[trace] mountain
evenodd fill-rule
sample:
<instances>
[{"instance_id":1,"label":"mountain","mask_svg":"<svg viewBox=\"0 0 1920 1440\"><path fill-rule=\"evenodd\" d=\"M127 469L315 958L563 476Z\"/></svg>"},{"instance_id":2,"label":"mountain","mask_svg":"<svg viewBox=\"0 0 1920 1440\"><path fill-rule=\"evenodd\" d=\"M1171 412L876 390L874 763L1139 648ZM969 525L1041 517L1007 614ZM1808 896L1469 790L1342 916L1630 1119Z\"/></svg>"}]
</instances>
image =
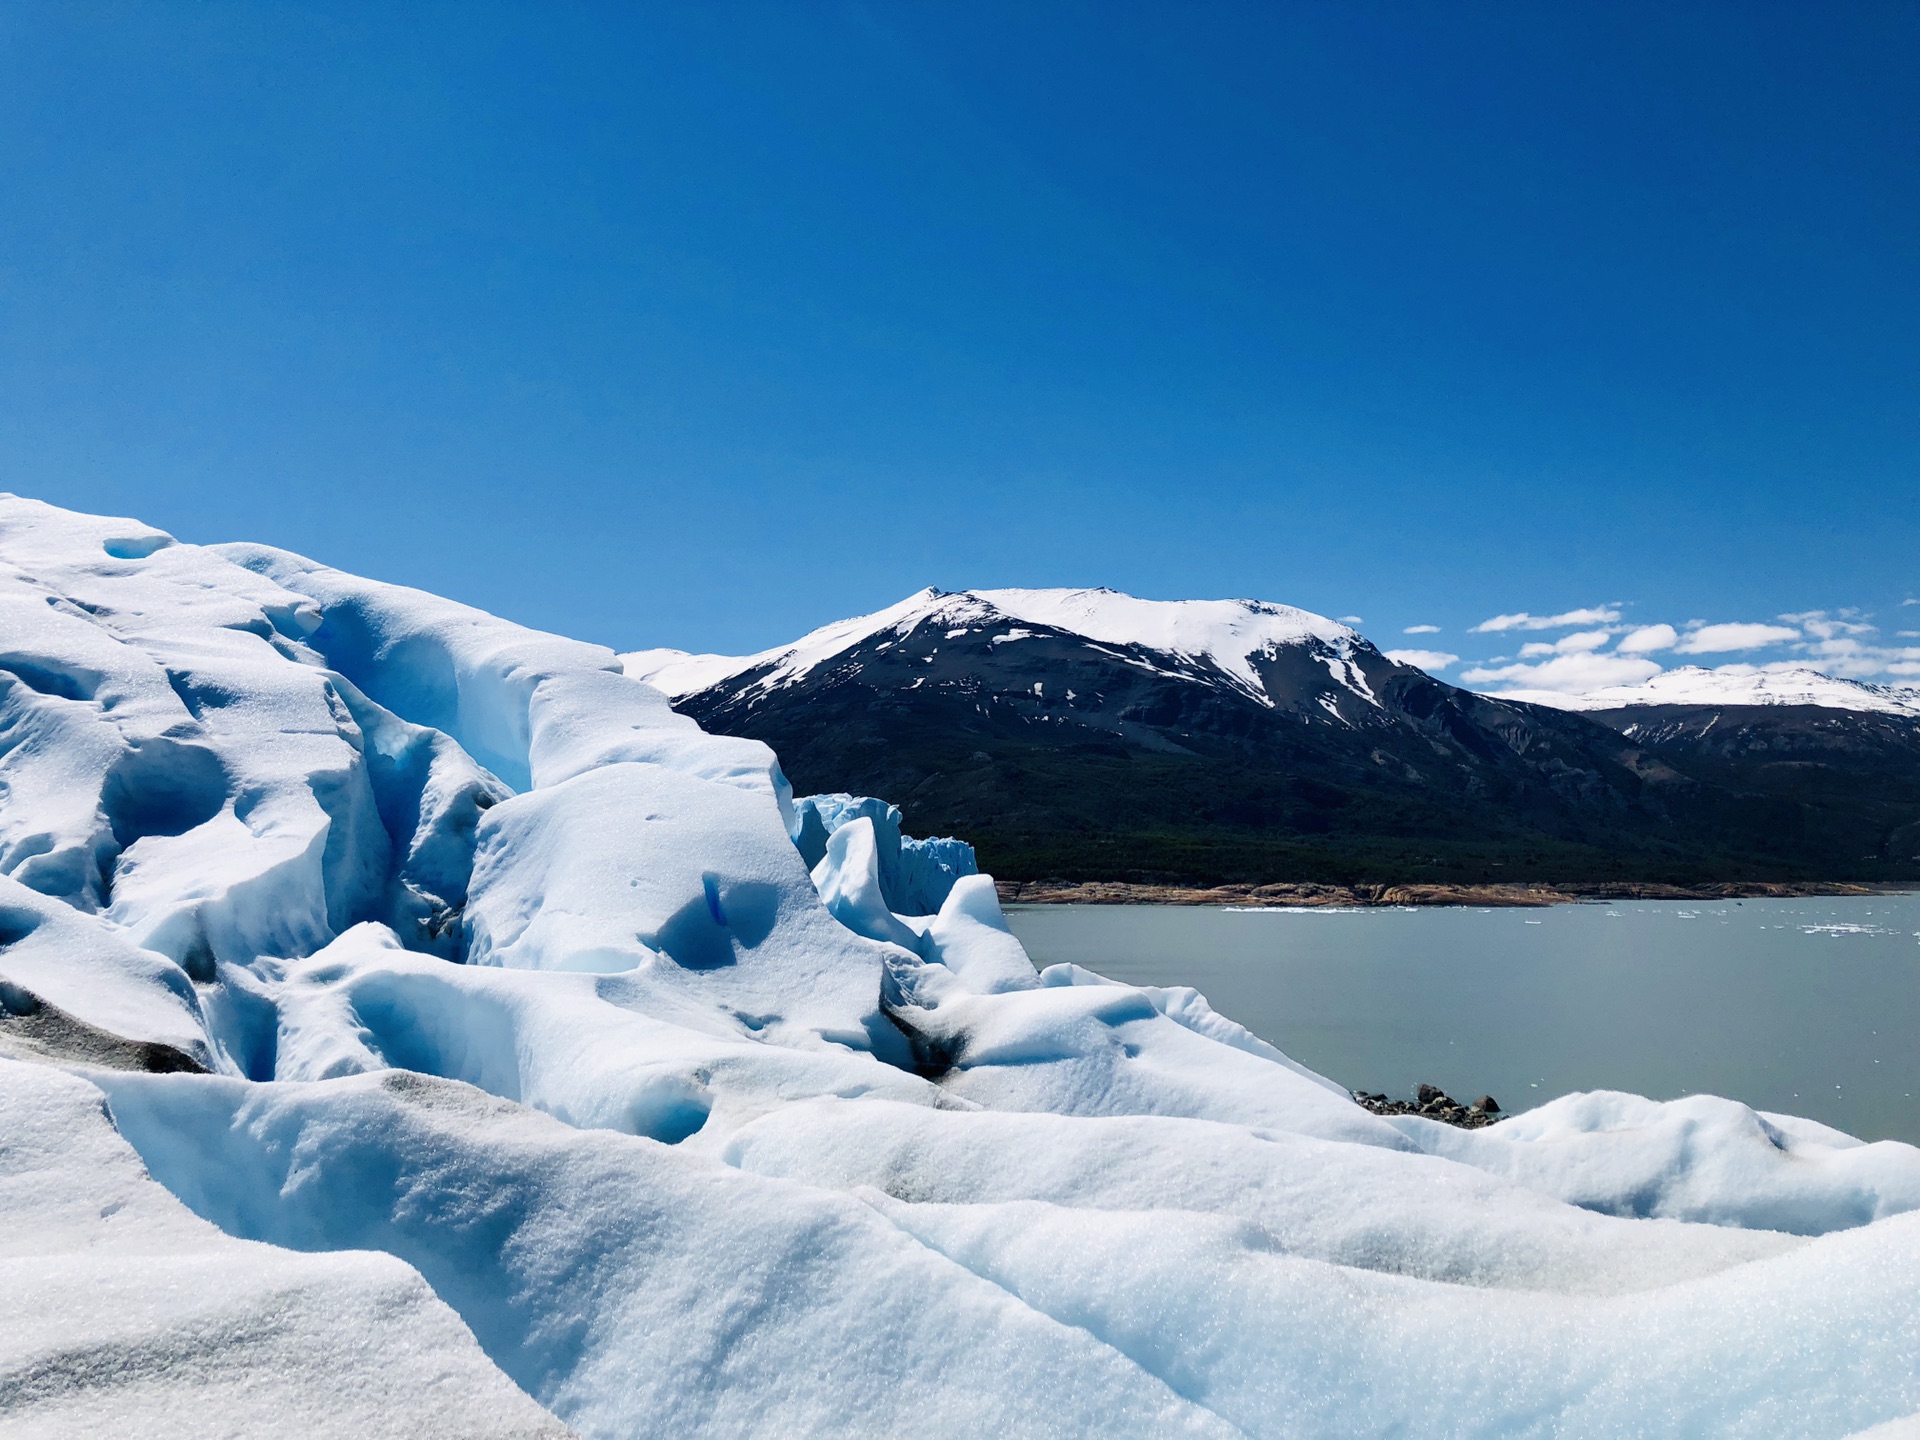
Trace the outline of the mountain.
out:
<instances>
[{"instance_id":1,"label":"mountain","mask_svg":"<svg viewBox=\"0 0 1920 1440\"><path fill-rule=\"evenodd\" d=\"M1745 672L1684 666L1632 687L1611 687L1555 701L1575 708L1665 762L1707 784L1781 802L1797 814L1801 840L1839 852L1853 839L1864 839L1875 855L1894 863L1889 873L1908 875L1901 862L1920 861L1920 689L1867 684L1803 668Z\"/></svg>"},{"instance_id":2,"label":"mountain","mask_svg":"<svg viewBox=\"0 0 1920 1440\"><path fill-rule=\"evenodd\" d=\"M1476 1129L1369 1109L1179 987L1129 987L1068 963L1038 971L1004 921L990 877L955 874L934 914L895 914L885 900L879 802L841 804L819 858L772 750L703 730L604 650L257 544L187 545L149 527L0 495L0 1429L11 1435L638 1437L1518 1435L1718 1434L1773 1440L1861 1429L1912 1412L1920 1351L1920 1151L1718 1098L1572 1094ZM1102 641L1120 672L1296 727L1391 738L1391 693L1418 686L1354 637L1259 610L1259 658ZM1032 622L998 652L1074 655L1065 630ZM1466 714L1528 711L1439 695Z\"/></svg>"},{"instance_id":3,"label":"mountain","mask_svg":"<svg viewBox=\"0 0 1920 1440\"><path fill-rule=\"evenodd\" d=\"M741 658L648 650L622 656L628 674L656 685L707 729L768 741L798 788L884 795L902 806L913 828L964 835L1003 879L1061 878L1215 883L1283 880L1359 881L1873 879L1920 875L1905 835L1920 813L1904 796L1860 798L1853 770L1835 786L1811 771L1799 787L1746 783L1737 766L1695 760L1686 744L1652 743L1599 715L1471 693L1389 658L1352 628L1302 610L1253 600L1150 602L1107 590L926 590L882 611L823 627L788 645ZM1898 741L1874 753L1905 766ZM1913 728L1904 716L1887 716L1894 736Z\"/></svg>"},{"instance_id":4,"label":"mountain","mask_svg":"<svg viewBox=\"0 0 1920 1440\"><path fill-rule=\"evenodd\" d=\"M1547 691L1504 691L1501 696L1576 711L1607 711L1657 707L1709 708L1808 707L1850 712L1888 714L1920 718L1920 688L1879 685L1832 676L1804 666L1774 669L1684 666L1669 670L1637 685L1603 687L1577 694Z\"/></svg>"}]
</instances>

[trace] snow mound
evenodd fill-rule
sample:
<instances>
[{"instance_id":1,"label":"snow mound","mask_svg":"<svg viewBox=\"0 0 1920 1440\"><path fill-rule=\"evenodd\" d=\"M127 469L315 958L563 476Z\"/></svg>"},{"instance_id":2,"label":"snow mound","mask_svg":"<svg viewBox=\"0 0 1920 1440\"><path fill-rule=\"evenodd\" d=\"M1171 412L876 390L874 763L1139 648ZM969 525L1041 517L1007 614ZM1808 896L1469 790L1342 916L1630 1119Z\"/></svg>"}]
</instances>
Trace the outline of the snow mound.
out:
<instances>
[{"instance_id":1,"label":"snow mound","mask_svg":"<svg viewBox=\"0 0 1920 1440\"><path fill-rule=\"evenodd\" d=\"M1831 1231L1849 1206L1851 1226L1920 1208L1920 1178L1911 1165L1912 1147L1889 1141L1868 1144L1809 1120L1756 1112L1736 1102L1711 1096L1694 1096L1663 1103L1609 1091L1564 1096L1494 1127L1470 1132L1412 1116L1392 1121L1426 1150L1504 1176L1531 1189L1604 1214L1671 1218L1803 1234Z\"/></svg>"},{"instance_id":2,"label":"snow mound","mask_svg":"<svg viewBox=\"0 0 1920 1440\"><path fill-rule=\"evenodd\" d=\"M560 1437L571 1433L495 1368L466 1327L413 1268L390 1255L356 1248L311 1255L235 1238L194 1215L151 1177L111 1122L95 1086L57 1071L0 1060L0 1280L8 1303L0 1331L0 1432L22 1435L277 1434L353 1437L452 1434L479 1437Z\"/></svg>"},{"instance_id":3,"label":"snow mound","mask_svg":"<svg viewBox=\"0 0 1920 1440\"><path fill-rule=\"evenodd\" d=\"M1180 987L1127 987L1072 965L1035 971L964 845L902 840L897 809L864 796L794 797L766 746L705 734L605 651L260 546L186 546L141 525L0 497L0 1233L0 1430L38 1434L220 1427L239 1433L543 1435L1044 1435L1500 1434L1834 1436L1905 1421L1920 1403L1920 1153L1718 1100L1574 1095L1475 1133L1374 1114ZM1280 608L1150 609L1108 592L984 592L908 602L954 623L1148 637L1223 670L1243 645L1343 642Z\"/></svg>"}]
</instances>

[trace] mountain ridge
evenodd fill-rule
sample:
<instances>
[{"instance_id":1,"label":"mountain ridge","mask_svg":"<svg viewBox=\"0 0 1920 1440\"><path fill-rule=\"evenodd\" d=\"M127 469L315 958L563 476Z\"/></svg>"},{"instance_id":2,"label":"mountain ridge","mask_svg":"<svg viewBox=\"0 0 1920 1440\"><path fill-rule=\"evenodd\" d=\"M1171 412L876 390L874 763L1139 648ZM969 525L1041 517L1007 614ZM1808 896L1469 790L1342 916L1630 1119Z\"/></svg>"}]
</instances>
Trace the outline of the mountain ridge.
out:
<instances>
[{"instance_id":1,"label":"mountain ridge","mask_svg":"<svg viewBox=\"0 0 1920 1440\"><path fill-rule=\"evenodd\" d=\"M1576 711L1594 711L1643 706L1798 706L1920 716L1920 687L1884 685L1834 676L1807 666L1773 668L1680 666L1632 686L1607 686L1580 693L1533 690L1496 691L1499 697Z\"/></svg>"},{"instance_id":2,"label":"mountain ridge","mask_svg":"<svg viewBox=\"0 0 1920 1440\"><path fill-rule=\"evenodd\" d=\"M1193 884L1301 882L1362 883L1885 881L1920 877L1920 726L1903 713L1881 713L1870 736L1843 711L1779 704L1726 733L1794 750L1756 763L1703 738L1712 723L1633 727L1659 707L1625 705L1586 713L1465 690L1390 657L1350 626L1290 607L1251 601L1142 601L1107 590L927 591L880 611L817 629L793 644L738 658L637 651L621 658L628 675L657 684L706 728L771 742L798 788L887 795L908 810L915 829L963 834L1002 878Z\"/></svg>"}]
</instances>

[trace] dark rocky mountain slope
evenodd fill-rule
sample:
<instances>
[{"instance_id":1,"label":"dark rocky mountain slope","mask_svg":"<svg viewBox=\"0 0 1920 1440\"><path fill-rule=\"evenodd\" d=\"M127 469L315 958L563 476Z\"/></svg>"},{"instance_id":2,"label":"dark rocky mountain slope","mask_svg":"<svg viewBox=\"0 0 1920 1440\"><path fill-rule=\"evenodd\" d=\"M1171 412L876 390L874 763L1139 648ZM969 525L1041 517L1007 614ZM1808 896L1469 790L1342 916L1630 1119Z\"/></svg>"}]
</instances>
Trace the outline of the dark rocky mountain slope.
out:
<instances>
[{"instance_id":1,"label":"dark rocky mountain slope","mask_svg":"<svg viewBox=\"0 0 1920 1440\"><path fill-rule=\"evenodd\" d=\"M1192 612L1105 592L925 592L886 612L819 631L787 649L736 660L645 651L627 661L709 729L771 742L799 793L842 789L895 800L914 832L959 834L975 844L982 867L1005 879L1061 878L1180 883L1584 881L1887 880L1920 878L1920 718L1771 712L1714 723L1686 706L1669 715L1635 707L1586 715L1474 694L1389 659L1357 633L1304 612L1240 602L1183 602Z\"/></svg>"}]
</instances>

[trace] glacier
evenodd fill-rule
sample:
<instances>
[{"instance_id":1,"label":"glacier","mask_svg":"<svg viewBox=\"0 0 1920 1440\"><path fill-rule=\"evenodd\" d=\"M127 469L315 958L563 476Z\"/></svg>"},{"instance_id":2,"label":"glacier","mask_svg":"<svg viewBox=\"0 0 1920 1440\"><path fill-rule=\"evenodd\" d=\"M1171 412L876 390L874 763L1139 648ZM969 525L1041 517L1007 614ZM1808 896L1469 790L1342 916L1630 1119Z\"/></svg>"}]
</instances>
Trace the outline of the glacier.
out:
<instances>
[{"instance_id":1,"label":"glacier","mask_svg":"<svg viewBox=\"0 0 1920 1440\"><path fill-rule=\"evenodd\" d=\"M1567 1096L1477 1132L1372 1113L1181 987L1127 987L1070 964L1035 969L963 844L905 841L897 808L863 796L795 797L767 746L704 733L616 654L259 545L186 545L146 525L0 497L0 1260L0 1435L131 1433L172 1424L211 1434L402 1435L1837 1436L1920 1427L1920 1152L1711 1097Z\"/></svg>"}]
</instances>

